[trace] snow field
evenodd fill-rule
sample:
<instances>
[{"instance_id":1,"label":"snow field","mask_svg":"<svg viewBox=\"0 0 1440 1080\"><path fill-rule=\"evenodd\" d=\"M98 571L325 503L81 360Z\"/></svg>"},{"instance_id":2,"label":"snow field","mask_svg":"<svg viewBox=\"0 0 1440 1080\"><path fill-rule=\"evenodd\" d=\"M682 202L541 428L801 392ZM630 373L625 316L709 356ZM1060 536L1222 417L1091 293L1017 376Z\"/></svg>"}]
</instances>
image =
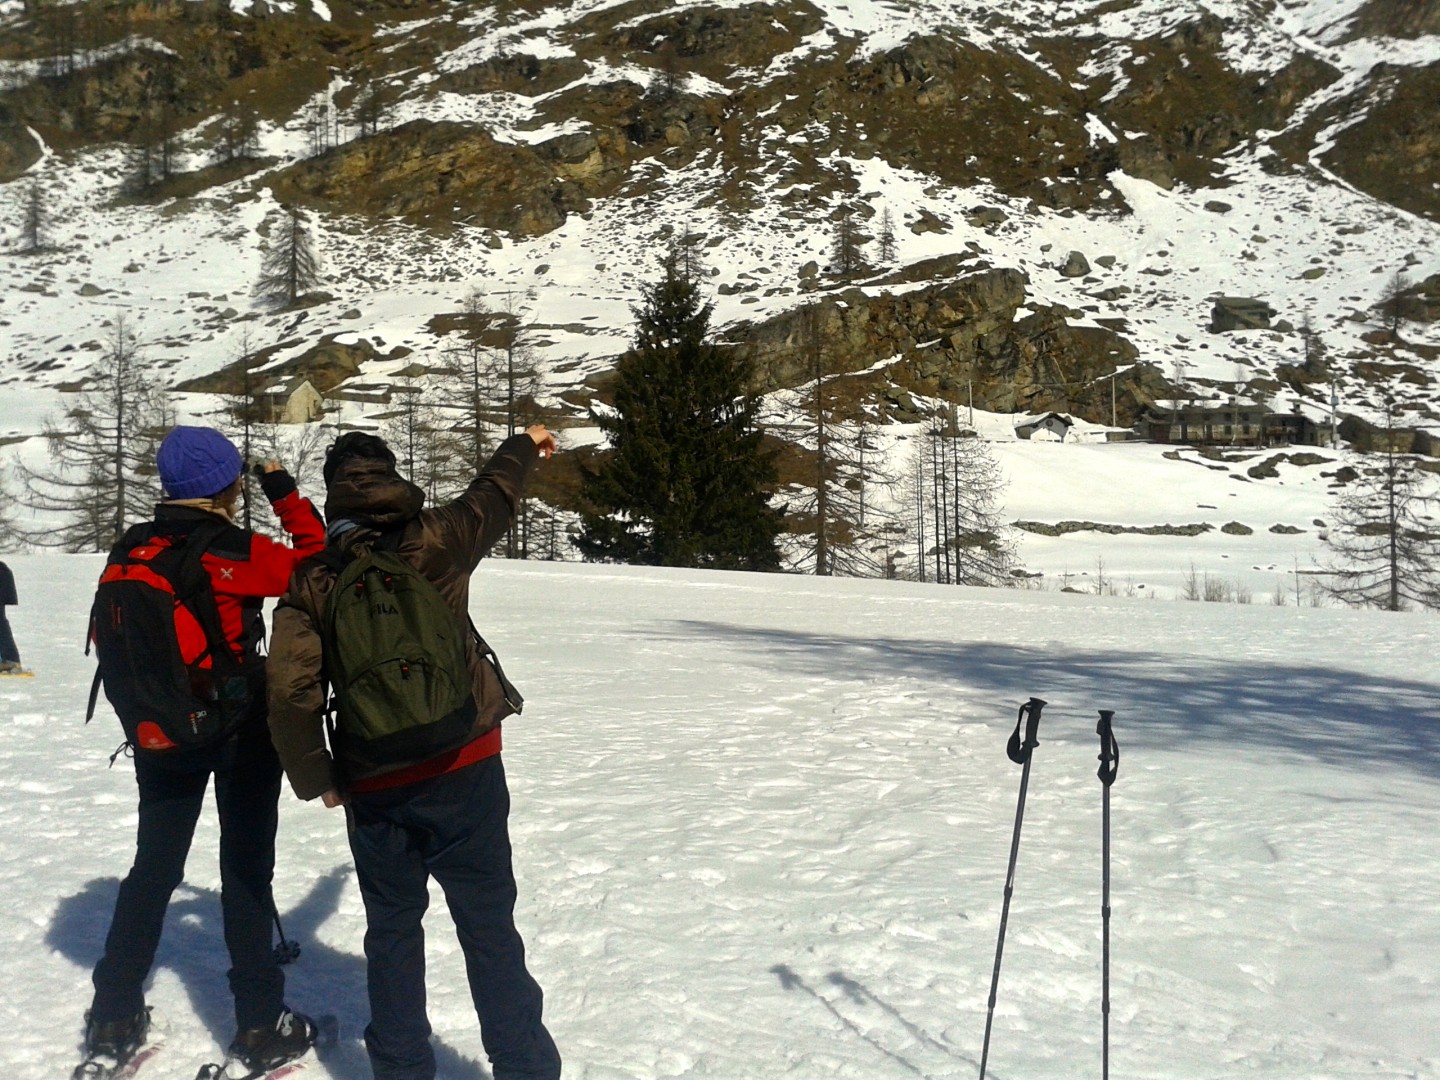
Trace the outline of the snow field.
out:
<instances>
[{"instance_id":1,"label":"snow field","mask_svg":"<svg viewBox=\"0 0 1440 1080\"><path fill-rule=\"evenodd\" d=\"M1122 757L1112 796L1112 1069L1115 1076L1421 1077L1440 1071L1435 971L1440 942L1430 902L1440 875L1436 629L1428 616L1113 599L875 582L488 561L476 577L475 616L530 703L505 729L522 931L570 1077L592 1080L973 1077L978 1062L1021 770L1003 752L1019 704L1032 694L1047 699L1033 761L989 1062L998 1080L1098 1075L1100 1028L1100 804L1094 710L1113 708ZM0 893L0 950L12 974L0 991L0 1073L62 1076L73 1064L89 977L134 840L133 781L126 763L104 768L119 727L104 708L89 729L79 723L92 668L79 649L97 557L15 557L22 605L9 613L34 679L0 681ZM339 816L284 793L276 896L287 933L305 947L287 978L294 1007L340 1015L342 1044L311 1072L319 1079L369 1077L358 1037L365 1021L361 910ZM189 1075L230 1037L212 813L206 815L171 913L149 999L166 1022L177 1072ZM428 919L429 1001L443 1078L488 1078L458 952L439 891Z\"/></svg>"}]
</instances>

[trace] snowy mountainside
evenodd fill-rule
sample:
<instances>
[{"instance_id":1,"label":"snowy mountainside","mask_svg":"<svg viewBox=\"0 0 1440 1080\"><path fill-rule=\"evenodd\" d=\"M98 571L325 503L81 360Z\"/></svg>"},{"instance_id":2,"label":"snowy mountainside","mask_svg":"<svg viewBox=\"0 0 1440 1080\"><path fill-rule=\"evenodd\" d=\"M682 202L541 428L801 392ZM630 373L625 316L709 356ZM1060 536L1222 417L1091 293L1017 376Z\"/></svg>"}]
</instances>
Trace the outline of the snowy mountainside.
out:
<instances>
[{"instance_id":1,"label":"snowy mountainside","mask_svg":"<svg viewBox=\"0 0 1440 1080\"><path fill-rule=\"evenodd\" d=\"M45 27L10 0L3 11L7 233L18 235L25 192L40 188L48 227L43 251L0 251L0 432L27 461L44 453L34 436L124 316L151 364L175 384L212 374L254 349L278 369L329 341L365 345L371 359L351 382L382 387L414 362L433 362L447 339L434 328L480 289L494 309L517 305L532 328L554 423L584 426L584 405L629 340L634 302L671 237L698 236L720 336L748 333L807 304L923 288L995 267L1024 272L1024 304L992 314L1005 340L996 357L946 344L939 377L917 375L922 351L954 328L914 326L909 353L872 355L877 402L889 386L960 404L1019 399L1096 424L1128 423L1156 399L1156 378L1179 394L1263 393L1275 409L1328 417L1333 391L1341 413L1376 423L1387 397L1400 402L1403 423L1440 434L1440 325L1422 304L1394 335L1375 305L1392 274L1419 283L1440 274L1440 175L1423 109L1400 126L1391 109L1433 84L1440 52L1425 0L1396 15L1380 0L1074 3L1023 2L803 0L787 3L334 4L253 6L236 0L215 32L194 3L149 5L94 32L116 40L72 59L77 71L57 77ZM284 202L305 209L323 265L321 292L289 311L258 304L252 290ZM123 194L145 96L160 71L183 89L173 177L143 198ZM885 212L895 220L894 263L840 276L829 272L835 216L854 211L873 237ZM1045 326L1058 322L1123 344L1133 362L1096 357L1082 373L1044 374ZM243 170L213 165L219 112L229 98L259 102L258 148ZM1261 297L1276 313L1276 330L1207 331L1216 296ZM387 91L386 130L361 138L345 119L362 85ZM328 421L364 424L384 407L334 400ZM1305 319L1323 344L1328 368L1306 371ZM312 118L323 104L342 131L317 147ZM1041 500L1014 484L1007 497L1014 517L1026 518ZM1082 498L1045 519L1102 519ZM204 414L214 401L196 393L176 399L184 413ZM1317 479L1304 519L1321 517L1327 493ZM1122 482L1143 518L1145 490ZM668 98L653 92L669 71L677 87ZM1084 273L1067 272L1070 252L1084 256ZM198 70L223 58L230 77Z\"/></svg>"}]
</instances>

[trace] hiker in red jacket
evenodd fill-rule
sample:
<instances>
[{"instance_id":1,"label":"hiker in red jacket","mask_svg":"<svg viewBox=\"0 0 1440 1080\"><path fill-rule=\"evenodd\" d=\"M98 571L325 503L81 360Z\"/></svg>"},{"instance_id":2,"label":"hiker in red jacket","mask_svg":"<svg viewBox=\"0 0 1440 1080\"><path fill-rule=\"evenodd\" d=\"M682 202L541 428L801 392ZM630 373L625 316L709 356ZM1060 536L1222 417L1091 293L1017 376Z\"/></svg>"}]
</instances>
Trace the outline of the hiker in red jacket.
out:
<instances>
[{"instance_id":1,"label":"hiker in red jacket","mask_svg":"<svg viewBox=\"0 0 1440 1080\"><path fill-rule=\"evenodd\" d=\"M170 896L179 883L210 777L214 775L220 827L221 898L225 938L231 961L229 980L235 1002L236 1034L229 1052L252 1069L267 1070L304 1053L314 1043L315 1025L283 1004L284 979L272 947L273 877L281 769L267 726L262 608L263 598L282 594L297 563L325 547L323 520L276 460L259 468L261 486L294 545L288 546L233 524L245 464L235 445L213 428L179 426L166 436L155 457L164 494L152 523L130 530L120 545L132 549L158 539L178 546L198 527L214 533L200 561L213 588L225 642L240 665L247 691L238 730L220 743L185 749L134 749L139 800L136 861L120 887L104 953L93 973L95 996L86 1017L85 1060L74 1072L77 1079L126 1062L147 1040L149 1016L142 987L152 965Z\"/></svg>"}]
</instances>

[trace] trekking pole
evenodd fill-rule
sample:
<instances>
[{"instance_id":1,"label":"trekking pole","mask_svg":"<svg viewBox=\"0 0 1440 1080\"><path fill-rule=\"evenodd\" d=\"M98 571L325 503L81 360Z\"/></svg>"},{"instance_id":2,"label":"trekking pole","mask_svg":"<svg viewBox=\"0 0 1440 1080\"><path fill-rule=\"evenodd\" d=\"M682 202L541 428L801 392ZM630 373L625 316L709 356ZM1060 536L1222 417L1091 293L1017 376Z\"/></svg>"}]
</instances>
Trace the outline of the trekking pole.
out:
<instances>
[{"instance_id":1,"label":"trekking pole","mask_svg":"<svg viewBox=\"0 0 1440 1080\"><path fill-rule=\"evenodd\" d=\"M287 939L280 921L278 910L272 896L272 913L274 921L280 940L273 950L273 954L276 964L287 965L300 957L301 947L298 942Z\"/></svg>"},{"instance_id":2,"label":"trekking pole","mask_svg":"<svg viewBox=\"0 0 1440 1080\"><path fill-rule=\"evenodd\" d=\"M1012 896L1018 851L1033 748L1038 745L1037 730L1041 712L1046 702L1032 696L1019 710L1016 727L1007 745L1007 754L1012 761L1023 766L999 931L980 1066L980 1080L984 1080L985 1075L1009 909Z\"/></svg>"},{"instance_id":3,"label":"trekking pole","mask_svg":"<svg viewBox=\"0 0 1440 1080\"><path fill-rule=\"evenodd\" d=\"M1100 739L1099 767L1097 774L1102 784L1102 930L1102 1080L1108 1080L1109 1022L1110 1016L1109 979L1110 955L1110 788L1118 774L1119 748L1111 727L1114 710L1099 710L1099 721L1096 729Z\"/></svg>"}]
</instances>

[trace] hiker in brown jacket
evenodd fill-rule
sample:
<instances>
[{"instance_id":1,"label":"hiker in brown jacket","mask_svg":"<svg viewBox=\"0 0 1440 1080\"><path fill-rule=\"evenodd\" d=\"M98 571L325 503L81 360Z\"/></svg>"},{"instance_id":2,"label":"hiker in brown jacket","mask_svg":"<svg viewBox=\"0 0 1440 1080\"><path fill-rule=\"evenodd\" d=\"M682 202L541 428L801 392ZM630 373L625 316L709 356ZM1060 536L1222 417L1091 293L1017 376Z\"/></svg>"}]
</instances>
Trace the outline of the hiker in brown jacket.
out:
<instances>
[{"instance_id":1,"label":"hiker in brown jacket","mask_svg":"<svg viewBox=\"0 0 1440 1080\"><path fill-rule=\"evenodd\" d=\"M364 1036L376 1080L433 1080L436 1069L425 1005L423 917L431 875L443 887L465 957L472 996L495 1080L557 1080L560 1056L542 1021L542 990L525 968L523 944L512 919L516 893L507 823L509 800L500 753L500 722L523 704L468 621L470 575L490 547L506 533L527 480L540 458L556 451L555 438L539 425L504 441L463 494L443 506L425 509L423 491L396 473L394 453L377 436L351 431L332 444L324 464L329 553L298 568L276 611L269 662L271 731L290 783L298 797L348 809L349 837L367 917L365 944L371 1019ZM378 541L434 585L463 626L476 715L467 743L433 758L377 765L333 758L325 733L325 659L320 632L338 562L364 554Z\"/></svg>"}]
</instances>

